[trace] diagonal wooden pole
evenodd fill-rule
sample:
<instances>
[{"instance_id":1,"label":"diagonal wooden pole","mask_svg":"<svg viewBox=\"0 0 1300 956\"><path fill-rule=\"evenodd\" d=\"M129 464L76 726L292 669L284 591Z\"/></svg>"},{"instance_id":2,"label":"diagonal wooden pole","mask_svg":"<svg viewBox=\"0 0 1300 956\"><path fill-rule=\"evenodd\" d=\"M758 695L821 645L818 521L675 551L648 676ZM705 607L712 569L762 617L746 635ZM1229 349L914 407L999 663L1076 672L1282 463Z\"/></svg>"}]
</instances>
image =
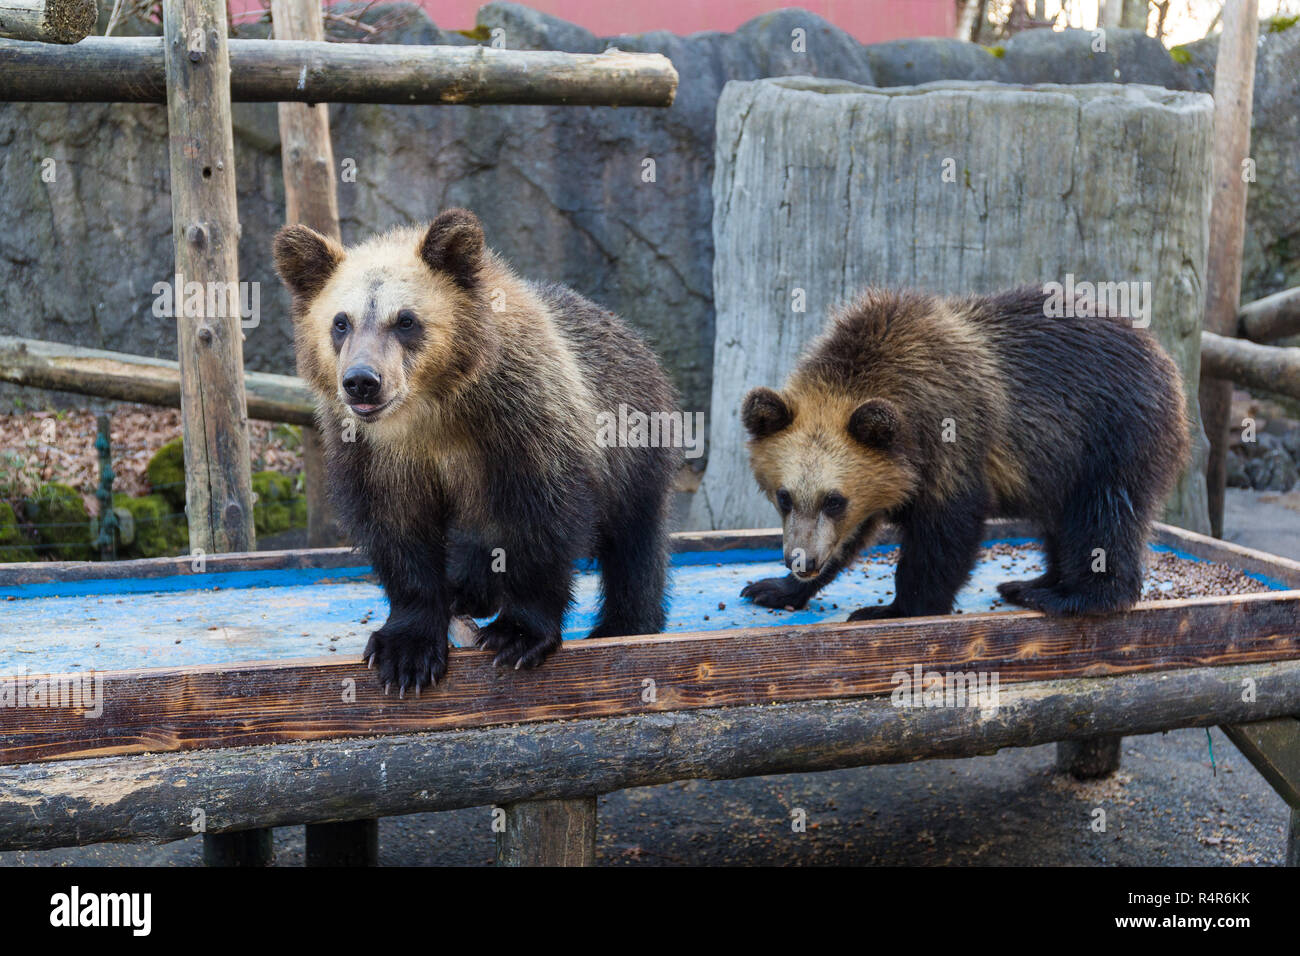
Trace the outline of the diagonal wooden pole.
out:
<instances>
[{"instance_id":1,"label":"diagonal wooden pole","mask_svg":"<svg viewBox=\"0 0 1300 956\"><path fill-rule=\"evenodd\" d=\"M1215 148L1204 330L1226 337L1237 335L1247 187L1243 166L1249 155L1258 23L1258 0L1233 0L1224 5L1222 35L1219 44L1214 91L1215 109ZM1204 362L1199 390L1202 418L1210 446L1207 464L1207 488L1212 534L1222 538L1226 492L1227 450L1232 383L1207 377Z\"/></svg>"}]
</instances>

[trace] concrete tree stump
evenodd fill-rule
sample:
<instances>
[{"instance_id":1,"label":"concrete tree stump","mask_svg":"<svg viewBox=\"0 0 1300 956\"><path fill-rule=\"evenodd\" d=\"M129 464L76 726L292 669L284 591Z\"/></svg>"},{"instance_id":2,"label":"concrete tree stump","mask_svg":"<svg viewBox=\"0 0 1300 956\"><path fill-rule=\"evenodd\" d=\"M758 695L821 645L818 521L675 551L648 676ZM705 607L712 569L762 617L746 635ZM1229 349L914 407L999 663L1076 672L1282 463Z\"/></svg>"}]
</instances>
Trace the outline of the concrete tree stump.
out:
<instances>
[{"instance_id":1,"label":"concrete tree stump","mask_svg":"<svg viewBox=\"0 0 1300 956\"><path fill-rule=\"evenodd\" d=\"M1014 86L949 82L885 89L799 77L728 83L718 103L714 200L716 332L708 467L692 507L691 526L708 530L776 525L777 513L758 493L748 467L738 405L750 386L779 386L804 346L822 328L829 311L869 284L917 286L938 293L990 292L1027 282L1150 282L1151 327L1182 370L1193 423L1194 463L1167 502L1166 521L1201 532L1208 530L1204 466L1206 444L1196 404L1209 214L1213 105L1210 96L1136 85Z\"/></svg>"}]
</instances>

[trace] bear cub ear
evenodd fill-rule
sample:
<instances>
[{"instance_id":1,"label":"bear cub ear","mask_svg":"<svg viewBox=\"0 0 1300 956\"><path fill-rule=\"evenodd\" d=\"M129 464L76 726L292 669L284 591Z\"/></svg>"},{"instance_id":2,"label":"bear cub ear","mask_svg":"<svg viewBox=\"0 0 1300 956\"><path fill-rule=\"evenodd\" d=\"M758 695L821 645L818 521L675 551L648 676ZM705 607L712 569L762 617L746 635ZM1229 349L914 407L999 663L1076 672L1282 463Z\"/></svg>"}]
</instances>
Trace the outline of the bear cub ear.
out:
<instances>
[{"instance_id":1,"label":"bear cub ear","mask_svg":"<svg viewBox=\"0 0 1300 956\"><path fill-rule=\"evenodd\" d=\"M472 211L456 208L443 212L430 225L422 241L419 252L421 258L433 271L447 274L463 289L470 290L476 286L485 250L484 235L480 222Z\"/></svg>"},{"instance_id":2,"label":"bear cub ear","mask_svg":"<svg viewBox=\"0 0 1300 956\"><path fill-rule=\"evenodd\" d=\"M293 225L280 228L274 237L273 256L277 273L296 299L311 299L320 291L344 257L344 250L335 242L304 225Z\"/></svg>"},{"instance_id":3,"label":"bear cub ear","mask_svg":"<svg viewBox=\"0 0 1300 956\"><path fill-rule=\"evenodd\" d=\"M764 387L751 389L743 401L741 416L743 425L753 438L761 439L780 432L792 423L793 415L789 407L781 395L772 389Z\"/></svg>"},{"instance_id":4,"label":"bear cub ear","mask_svg":"<svg viewBox=\"0 0 1300 956\"><path fill-rule=\"evenodd\" d=\"M901 427L901 417L896 406L885 398L873 398L858 406L851 415L847 427L851 436L866 447L882 450L888 450L893 447L898 438Z\"/></svg>"}]
</instances>

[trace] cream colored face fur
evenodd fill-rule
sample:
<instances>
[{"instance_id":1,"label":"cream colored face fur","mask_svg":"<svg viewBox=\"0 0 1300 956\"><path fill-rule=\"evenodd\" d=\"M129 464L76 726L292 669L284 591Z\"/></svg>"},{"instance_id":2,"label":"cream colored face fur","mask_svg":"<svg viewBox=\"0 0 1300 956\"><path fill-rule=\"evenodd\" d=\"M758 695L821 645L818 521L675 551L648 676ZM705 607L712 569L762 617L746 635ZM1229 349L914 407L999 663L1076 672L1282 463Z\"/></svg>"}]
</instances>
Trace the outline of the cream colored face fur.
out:
<instances>
[{"instance_id":1,"label":"cream colored face fur","mask_svg":"<svg viewBox=\"0 0 1300 956\"><path fill-rule=\"evenodd\" d=\"M381 432L402 428L404 422L423 411L424 396L446 390L424 387L441 377L447 386L454 386L454 338L468 305L465 295L446 277L434 273L418 256L421 233L417 230L397 230L348 251L300 319L297 333L308 348L311 383L324 400L335 402L342 416L355 415L342 383L349 370L363 365L378 373L382 384L373 404L380 408L373 416L355 416L360 425ZM346 332L335 326L346 324Z\"/></svg>"},{"instance_id":2,"label":"cream colored face fur","mask_svg":"<svg viewBox=\"0 0 1300 956\"><path fill-rule=\"evenodd\" d=\"M852 558L842 553L864 525L907 501L918 481L914 472L895 455L864 446L850 435L846 428L857 402L822 393L801 395L787 391L782 396L795 416L791 424L777 433L749 441L752 470L760 487L782 516L784 560L798 578L813 579L833 557Z\"/></svg>"}]
</instances>

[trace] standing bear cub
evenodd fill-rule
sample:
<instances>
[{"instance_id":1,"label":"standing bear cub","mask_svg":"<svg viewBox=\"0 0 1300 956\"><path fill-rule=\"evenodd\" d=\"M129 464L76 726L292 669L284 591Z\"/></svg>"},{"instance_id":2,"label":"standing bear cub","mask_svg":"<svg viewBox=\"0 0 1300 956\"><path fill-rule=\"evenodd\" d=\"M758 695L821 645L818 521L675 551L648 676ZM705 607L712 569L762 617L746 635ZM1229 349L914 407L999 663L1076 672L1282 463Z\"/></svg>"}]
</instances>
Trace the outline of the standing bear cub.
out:
<instances>
[{"instance_id":1,"label":"standing bear cub","mask_svg":"<svg viewBox=\"0 0 1300 956\"><path fill-rule=\"evenodd\" d=\"M1128 608L1140 598L1146 535L1155 514L1187 459L1188 431L1179 372L1150 335L1115 317L1048 318L1044 292L1027 287L993 296L952 298L870 289L834 319L798 362L783 392L757 387L745 397L742 410L755 477L782 515L785 559L792 574L753 582L741 593L763 606L800 608L862 550L885 518L900 526L901 545L892 604L859 609L848 620L947 614L974 565L986 516L1031 518L1042 527L1047 563L1043 576L998 586L1005 600L1056 615L1098 613Z\"/></svg>"},{"instance_id":2,"label":"standing bear cub","mask_svg":"<svg viewBox=\"0 0 1300 956\"><path fill-rule=\"evenodd\" d=\"M522 280L485 244L480 222L466 209L443 212L426 228L400 228L347 250L304 226L283 227L274 240L275 268L292 293L298 369L316 394L331 496L346 532L368 555L391 604L388 619L371 637L363 655L385 689L414 690L437 683L446 673L448 629L451 616L495 617L476 637L501 666L534 667L560 646L563 617L571 602L575 559L598 558L603 600L593 637L662 630L667 557L666 510L679 451L599 441L598 417L624 406L647 414L672 412L676 396L650 348L618 318L565 287Z\"/></svg>"}]
</instances>

